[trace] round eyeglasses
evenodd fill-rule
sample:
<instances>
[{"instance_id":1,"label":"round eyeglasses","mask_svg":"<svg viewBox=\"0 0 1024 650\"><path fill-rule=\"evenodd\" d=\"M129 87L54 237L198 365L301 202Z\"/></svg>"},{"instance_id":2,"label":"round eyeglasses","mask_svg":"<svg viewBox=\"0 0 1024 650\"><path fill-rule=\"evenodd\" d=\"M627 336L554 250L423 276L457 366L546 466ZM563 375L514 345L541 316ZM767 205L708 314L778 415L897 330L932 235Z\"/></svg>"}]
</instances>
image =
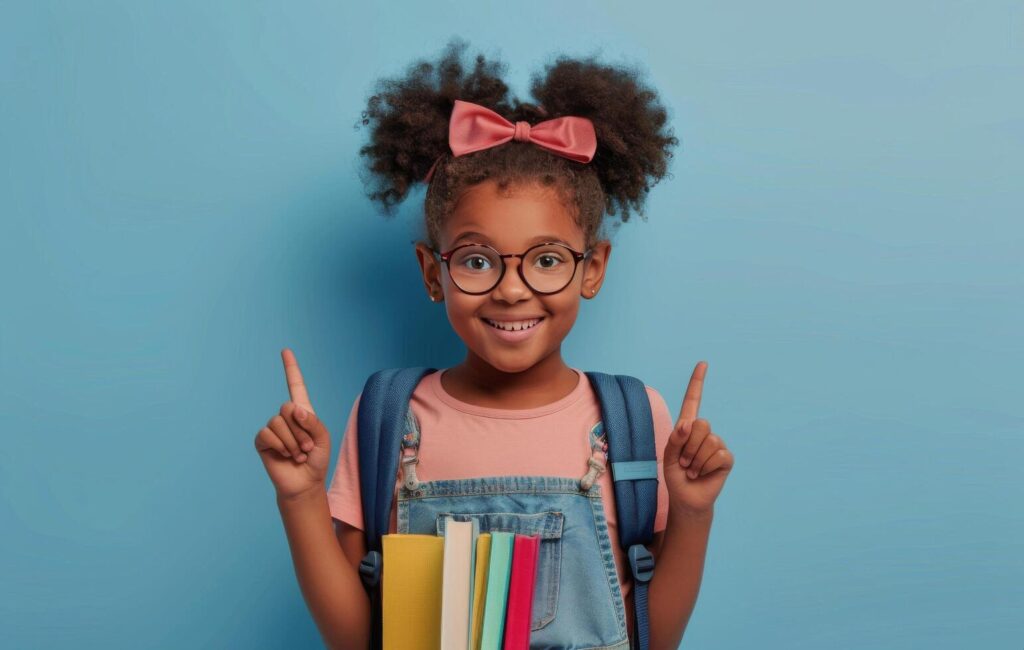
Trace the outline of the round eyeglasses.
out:
<instances>
[{"instance_id":1,"label":"round eyeglasses","mask_svg":"<svg viewBox=\"0 0 1024 650\"><path fill-rule=\"evenodd\" d=\"M555 242L538 243L520 254L501 254L490 245L473 243L462 244L444 253L431 249L447 266L449 274L455 284L462 292L473 295L487 294L501 282L507 268L505 258L520 257L518 272L521 279L533 292L546 295L559 292L569 285L575 275L579 262L589 256L593 248L581 253L563 244Z\"/></svg>"}]
</instances>

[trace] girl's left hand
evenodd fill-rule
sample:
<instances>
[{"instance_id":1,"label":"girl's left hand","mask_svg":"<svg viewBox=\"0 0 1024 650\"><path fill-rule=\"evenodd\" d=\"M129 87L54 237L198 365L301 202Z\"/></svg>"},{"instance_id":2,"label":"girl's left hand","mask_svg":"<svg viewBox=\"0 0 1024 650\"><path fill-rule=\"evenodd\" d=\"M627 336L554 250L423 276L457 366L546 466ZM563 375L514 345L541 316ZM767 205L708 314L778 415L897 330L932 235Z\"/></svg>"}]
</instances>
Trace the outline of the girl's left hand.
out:
<instances>
[{"instance_id":1,"label":"girl's left hand","mask_svg":"<svg viewBox=\"0 0 1024 650\"><path fill-rule=\"evenodd\" d=\"M667 442L664 450L663 469L669 495L669 509L685 515L710 511L734 463L734 457L720 437L711 431L710 422L698 416L707 363L702 361L696 365L690 380L676 425Z\"/></svg>"}]
</instances>

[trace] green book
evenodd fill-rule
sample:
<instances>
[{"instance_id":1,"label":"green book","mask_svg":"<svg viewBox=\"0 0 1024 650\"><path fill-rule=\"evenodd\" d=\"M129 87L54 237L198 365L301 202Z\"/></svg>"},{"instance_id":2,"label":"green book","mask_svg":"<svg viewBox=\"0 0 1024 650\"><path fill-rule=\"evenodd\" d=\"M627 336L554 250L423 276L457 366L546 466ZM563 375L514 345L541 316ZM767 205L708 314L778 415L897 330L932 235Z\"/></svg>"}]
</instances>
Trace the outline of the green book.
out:
<instances>
[{"instance_id":1,"label":"green book","mask_svg":"<svg viewBox=\"0 0 1024 650\"><path fill-rule=\"evenodd\" d=\"M503 646L504 627L513 551L514 533L495 531L491 531L491 545L484 610L480 650L501 650Z\"/></svg>"}]
</instances>

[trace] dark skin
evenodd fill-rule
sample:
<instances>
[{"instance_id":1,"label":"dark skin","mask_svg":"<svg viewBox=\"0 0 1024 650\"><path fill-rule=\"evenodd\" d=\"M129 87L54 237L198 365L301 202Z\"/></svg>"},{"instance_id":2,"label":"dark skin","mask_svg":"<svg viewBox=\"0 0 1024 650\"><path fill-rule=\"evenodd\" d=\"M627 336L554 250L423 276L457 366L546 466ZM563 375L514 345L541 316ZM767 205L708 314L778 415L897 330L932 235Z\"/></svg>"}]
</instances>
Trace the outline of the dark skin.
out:
<instances>
[{"instance_id":1,"label":"dark skin","mask_svg":"<svg viewBox=\"0 0 1024 650\"><path fill-rule=\"evenodd\" d=\"M422 242L415 247L428 296L445 302L450 323L468 348L465 360L442 374L444 390L468 403L497 408L522 409L546 405L572 392L579 379L561 358L561 343L575 324L581 298L594 298L603 282L611 250L609 241L595 243L591 257L581 262L570 285L557 294L534 294L515 270L521 259L508 257L506 274L490 294L469 295L455 287L443 263ZM663 453L664 473L670 497L668 527L655 535L650 548L660 566L650 586L650 639L652 648L677 648L697 599L714 504L735 459L721 438L712 432L708 420L697 417L707 365L701 361L694 368L674 430ZM464 242L487 243L502 253L523 252L539 237L562 239L577 251L585 252L585 236L555 189L532 184L511 187L509 192L499 192L496 182L486 181L464 192L439 233L440 253ZM531 338L518 344L497 340L482 317L500 320L543 316L544 320ZM633 620L631 603L627 603L628 626L632 635ZM672 555L661 559L666 538ZM459 237L468 230L479 234L467 239Z\"/></svg>"},{"instance_id":2,"label":"dark skin","mask_svg":"<svg viewBox=\"0 0 1024 650\"><path fill-rule=\"evenodd\" d=\"M468 295L454 286L444 264L421 242L415 248L428 294L444 301L451 325L468 348L465 360L442 374L442 384L450 394L469 403L498 408L525 409L548 404L572 392L579 378L561 357L561 343L575 324L581 298L593 298L600 289L611 249L609 241L596 242L590 257L580 262L572 281L563 291L552 295L535 294L524 284L516 269L520 258L506 259L508 268L500 284L486 295ZM574 250L585 252L585 236L553 189L534 185L514 187L509 195L499 194L495 181L486 181L466 190L449 216L439 237L440 252L451 250L460 234L471 231L482 234L457 241L489 244L502 253L523 252L539 237L564 240ZM544 319L532 337L518 344L499 340L482 317L505 320L536 316Z\"/></svg>"},{"instance_id":3,"label":"dark skin","mask_svg":"<svg viewBox=\"0 0 1024 650\"><path fill-rule=\"evenodd\" d=\"M444 300L451 324L468 348L465 360L442 374L443 388L460 400L477 405L509 409L525 409L546 405L571 393L580 379L561 357L561 344L575 323L581 298L594 298L602 285L611 249L609 241L596 242L592 255L580 264L570 284L558 294L534 294L515 271L520 258L510 258L504 278L490 293L478 296L466 294L453 285L447 271L423 243L415 247L428 294ZM255 445L275 486L299 581L319 628L331 647L366 648L370 606L358 578L358 565L366 550L362 531L342 522L331 539L324 484L330 453L330 433L315 414L294 354L288 349L281 351L291 398L257 435ZM663 452L663 470L669 495L667 529L655 535L650 548L658 567L649 586L650 647L656 650L677 648L695 604L700 585L714 504L733 465L733 455L699 412L707 364L701 360L694 368L677 421ZM473 238L504 253L525 251L537 236L562 240L577 251L584 251L584 236L555 190L535 185L516 186L510 194L499 193L493 180L467 189L440 233L442 251L448 251L461 233L470 229L480 234ZM491 332L482 317L500 320L544 317L533 336L518 343L504 341ZM633 616L631 598L626 601L627 624L632 638Z\"/></svg>"}]
</instances>

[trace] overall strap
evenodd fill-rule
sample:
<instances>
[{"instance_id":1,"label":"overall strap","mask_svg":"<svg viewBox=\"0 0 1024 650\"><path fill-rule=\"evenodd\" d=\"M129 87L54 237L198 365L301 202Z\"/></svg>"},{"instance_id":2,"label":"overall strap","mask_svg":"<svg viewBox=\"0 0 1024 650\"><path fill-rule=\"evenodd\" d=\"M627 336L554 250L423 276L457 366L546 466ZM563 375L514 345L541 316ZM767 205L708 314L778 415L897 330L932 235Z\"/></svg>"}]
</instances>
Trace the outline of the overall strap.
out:
<instances>
[{"instance_id":1,"label":"overall strap","mask_svg":"<svg viewBox=\"0 0 1024 650\"><path fill-rule=\"evenodd\" d=\"M388 532L398 460L409 401L416 386L423 377L437 369L424 367L389 368L375 372L367 380L361 394L357 420L360 485L367 553L360 564L361 579L370 596L372 613L371 634L371 648L378 649L382 646L382 613L381 590L382 554L381 537Z\"/></svg>"},{"instance_id":2,"label":"overall strap","mask_svg":"<svg viewBox=\"0 0 1024 650\"><path fill-rule=\"evenodd\" d=\"M645 545L653 541L654 521L657 509L657 461L653 422L648 395L642 380L626 375L613 375L597 372L586 372L601 403L601 413L608 445L609 460L616 504L619 544L627 553L634 582L633 592L635 621L633 648L649 650L648 587L654 571L654 558Z\"/></svg>"}]
</instances>

